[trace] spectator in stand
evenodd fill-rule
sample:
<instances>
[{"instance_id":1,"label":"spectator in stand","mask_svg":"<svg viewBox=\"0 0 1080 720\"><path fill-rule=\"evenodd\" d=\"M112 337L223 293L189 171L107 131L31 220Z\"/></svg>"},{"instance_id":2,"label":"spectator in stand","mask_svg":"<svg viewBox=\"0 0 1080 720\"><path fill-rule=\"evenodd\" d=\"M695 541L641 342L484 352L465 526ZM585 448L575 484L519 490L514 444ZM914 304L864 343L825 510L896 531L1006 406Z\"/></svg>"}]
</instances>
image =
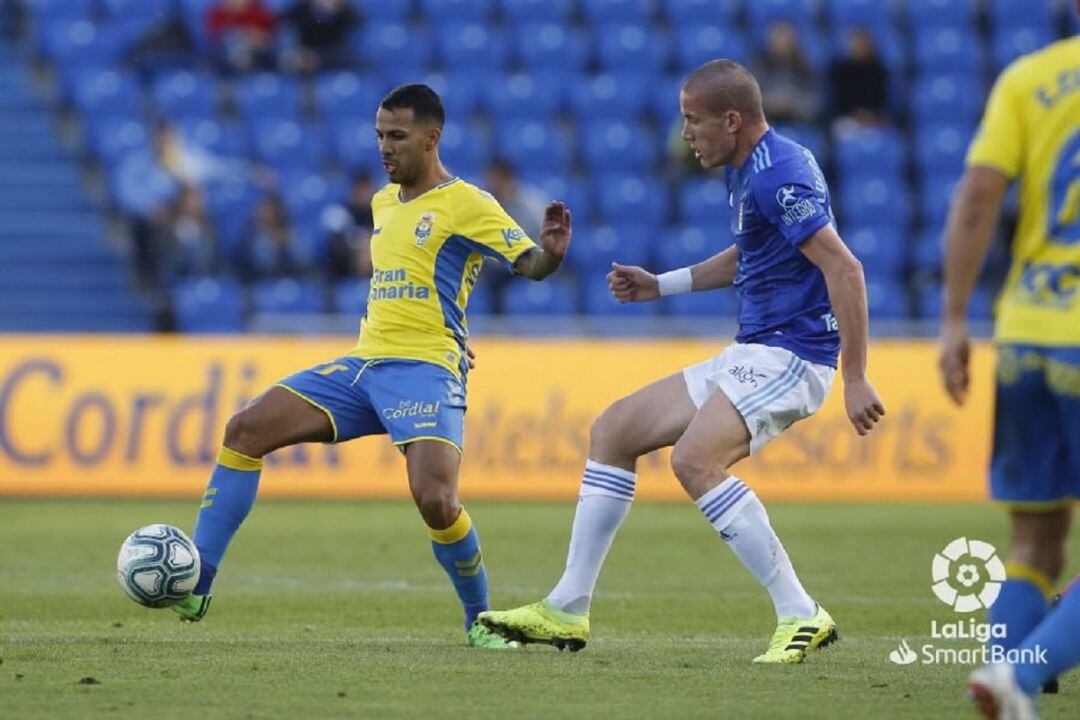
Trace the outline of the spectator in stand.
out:
<instances>
[{"instance_id":1,"label":"spectator in stand","mask_svg":"<svg viewBox=\"0 0 1080 720\"><path fill-rule=\"evenodd\" d=\"M847 55L834 61L829 72L831 101L830 116L840 131L846 126L868 126L884 124L888 121L888 73L877 53L873 37L866 29L856 28L848 36Z\"/></svg>"},{"instance_id":2,"label":"spectator in stand","mask_svg":"<svg viewBox=\"0 0 1080 720\"><path fill-rule=\"evenodd\" d=\"M777 22L769 26L765 49L755 59L752 69L762 88L764 112L771 122L778 124L803 123L813 123L817 121L821 107L821 95L818 76L803 54L795 28L788 22Z\"/></svg>"},{"instance_id":3,"label":"spectator in stand","mask_svg":"<svg viewBox=\"0 0 1080 720\"><path fill-rule=\"evenodd\" d=\"M540 232L540 223L543 217L547 201L542 191L519 181L515 168L510 162L502 158L494 158L486 169L486 188L495 198L508 214L529 237L538 239ZM486 273L484 282L491 288L495 300L497 313L502 311L501 302L503 289L513 277L504 271Z\"/></svg>"},{"instance_id":4,"label":"spectator in stand","mask_svg":"<svg viewBox=\"0 0 1080 720\"><path fill-rule=\"evenodd\" d=\"M305 262L300 256L295 245L284 205L277 195L267 195L257 205L254 215L254 227L250 249L250 270L258 277L276 277L297 275L308 269Z\"/></svg>"},{"instance_id":5,"label":"spectator in stand","mask_svg":"<svg viewBox=\"0 0 1080 720\"><path fill-rule=\"evenodd\" d=\"M274 35L276 20L272 12L263 6L260 0L220 0L206 13L206 28L216 62L222 71L228 73L241 73L250 71L272 69L274 65Z\"/></svg>"},{"instance_id":6,"label":"spectator in stand","mask_svg":"<svg viewBox=\"0 0 1080 720\"><path fill-rule=\"evenodd\" d=\"M283 55L282 64L289 69L306 73L345 68L353 64L354 55L349 45L350 35L361 19L355 9L345 0L299 0L283 14L282 19L290 36L288 43L290 47Z\"/></svg>"},{"instance_id":7,"label":"spectator in stand","mask_svg":"<svg viewBox=\"0 0 1080 720\"><path fill-rule=\"evenodd\" d=\"M158 246L166 257L171 276L202 276L215 274L222 269L213 228L207 215L203 192L196 186L188 185L181 188L167 222L162 227L164 236L158 241Z\"/></svg>"},{"instance_id":8,"label":"spectator in stand","mask_svg":"<svg viewBox=\"0 0 1080 720\"><path fill-rule=\"evenodd\" d=\"M373 221L371 201L376 188L371 176L359 175L353 179L348 200L343 204L328 207L322 217L322 224L331 233L329 266L331 276L340 278L354 276L371 277L372 271L370 244Z\"/></svg>"}]
</instances>

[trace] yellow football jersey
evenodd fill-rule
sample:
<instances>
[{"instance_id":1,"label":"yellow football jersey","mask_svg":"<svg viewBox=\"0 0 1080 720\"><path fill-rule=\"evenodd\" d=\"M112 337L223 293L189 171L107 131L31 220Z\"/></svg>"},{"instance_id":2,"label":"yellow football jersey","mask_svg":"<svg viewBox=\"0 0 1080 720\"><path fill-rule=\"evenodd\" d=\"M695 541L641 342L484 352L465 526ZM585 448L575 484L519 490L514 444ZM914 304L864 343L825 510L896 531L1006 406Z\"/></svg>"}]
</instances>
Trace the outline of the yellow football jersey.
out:
<instances>
[{"instance_id":1,"label":"yellow football jersey","mask_svg":"<svg viewBox=\"0 0 1080 720\"><path fill-rule=\"evenodd\" d=\"M967 165L993 167L1020 181L1020 217L1012 248L1012 266L998 302L995 337L998 341L1043 345L1080 345L1080 36L1073 36L1016 60L999 77L990 95L980 129L967 153Z\"/></svg>"},{"instance_id":2,"label":"yellow football jersey","mask_svg":"<svg viewBox=\"0 0 1080 720\"><path fill-rule=\"evenodd\" d=\"M536 246L490 194L456 177L404 203L397 184L387 184L371 200L374 223L371 245L373 273L366 312L355 348L348 354L368 359L398 358L424 361L440 365L461 377L465 372L464 346L468 335L465 308L486 256L497 259L509 269L523 253Z\"/></svg>"}]
</instances>

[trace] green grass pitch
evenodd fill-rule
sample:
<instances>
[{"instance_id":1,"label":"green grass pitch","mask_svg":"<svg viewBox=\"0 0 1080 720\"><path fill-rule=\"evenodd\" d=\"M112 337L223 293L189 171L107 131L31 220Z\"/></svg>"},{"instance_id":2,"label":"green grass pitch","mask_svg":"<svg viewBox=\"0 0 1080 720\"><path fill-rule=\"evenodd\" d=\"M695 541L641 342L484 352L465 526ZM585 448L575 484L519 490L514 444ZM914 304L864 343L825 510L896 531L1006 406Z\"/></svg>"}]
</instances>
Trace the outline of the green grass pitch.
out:
<instances>
[{"instance_id":1,"label":"green grass pitch","mask_svg":"<svg viewBox=\"0 0 1080 720\"><path fill-rule=\"evenodd\" d=\"M1006 516L989 505L856 505L771 503L771 515L809 590L832 612L840 625L842 641L795 667L761 667L749 663L773 631L774 617L766 596L690 504L638 504L619 534L593 604L593 641L577 655L537 645L512 654L467 649L456 600L432 555L416 510L404 503L260 503L236 540L219 577L214 605L203 623L184 626L171 612L142 609L124 597L114 580L115 552L128 531L155 521L191 528L196 503L0 501L0 717L7 718L526 718L942 718L974 716L963 697L968 665L893 665L887 655L905 637L912 646L973 647L977 644L930 640L930 623L958 618L930 592L930 559L949 541L962 534L1005 546ZM558 578L563 562L574 505L473 503L469 508L481 532L496 608L538 600ZM1076 717L1080 707L1080 675L1063 678L1061 695L1042 699L1045 718Z\"/></svg>"}]
</instances>

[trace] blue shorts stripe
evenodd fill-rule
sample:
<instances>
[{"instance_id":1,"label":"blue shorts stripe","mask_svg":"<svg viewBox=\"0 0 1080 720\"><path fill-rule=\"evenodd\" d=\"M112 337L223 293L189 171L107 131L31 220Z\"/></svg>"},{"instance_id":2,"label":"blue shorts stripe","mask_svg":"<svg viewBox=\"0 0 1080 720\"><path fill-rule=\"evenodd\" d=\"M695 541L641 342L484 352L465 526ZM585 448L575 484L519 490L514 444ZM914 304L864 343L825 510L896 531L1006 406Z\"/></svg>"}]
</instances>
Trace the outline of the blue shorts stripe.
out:
<instances>
[{"instance_id":1,"label":"blue shorts stripe","mask_svg":"<svg viewBox=\"0 0 1080 720\"><path fill-rule=\"evenodd\" d=\"M792 370L798 360L796 356L792 356L784 370L761 388L752 392L745 396L735 403L736 409L742 412L741 408L746 405L752 402L757 398L770 391L787 376L788 372Z\"/></svg>"},{"instance_id":2,"label":"blue shorts stripe","mask_svg":"<svg viewBox=\"0 0 1080 720\"><path fill-rule=\"evenodd\" d=\"M718 508L715 512L708 516L709 522L714 523L720 518L743 497L751 491L749 487L743 486L737 494L729 499L722 507Z\"/></svg>"},{"instance_id":3,"label":"blue shorts stripe","mask_svg":"<svg viewBox=\"0 0 1080 720\"><path fill-rule=\"evenodd\" d=\"M757 411L798 385L805 375L807 368L806 363L801 363L800 367L788 375L783 384L779 385L770 393L766 396L761 397L757 399L752 403L748 403L742 406L739 410L744 417Z\"/></svg>"},{"instance_id":4,"label":"blue shorts stripe","mask_svg":"<svg viewBox=\"0 0 1080 720\"><path fill-rule=\"evenodd\" d=\"M586 469L584 473L585 477L591 477L602 480L606 480L622 486L631 491L635 488L635 483L629 479L622 478L610 473L606 473L590 469Z\"/></svg>"},{"instance_id":5,"label":"blue shorts stripe","mask_svg":"<svg viewBox=\"0 0 1080 720\"><path fill-rule=\"evenodd\" d=\"M618 487L599 482L595 480L584 478L582 484L606 491L629 499L633 499L633 493Z\"/></svg>"},{"instance_id":6,"label":"blue shorts stripe","mask_svg":"<svg viewBox=\"0 0 1080 720\"><path fill-rule=\"evenodd\" d=\"M741 487L745 487L741 481L736 480L733 485L729 487L716 497L709 501L706 505L701 508L702 512L708 515L711 510L721 503L722 503Z\"/></svg>"}]
</instances>

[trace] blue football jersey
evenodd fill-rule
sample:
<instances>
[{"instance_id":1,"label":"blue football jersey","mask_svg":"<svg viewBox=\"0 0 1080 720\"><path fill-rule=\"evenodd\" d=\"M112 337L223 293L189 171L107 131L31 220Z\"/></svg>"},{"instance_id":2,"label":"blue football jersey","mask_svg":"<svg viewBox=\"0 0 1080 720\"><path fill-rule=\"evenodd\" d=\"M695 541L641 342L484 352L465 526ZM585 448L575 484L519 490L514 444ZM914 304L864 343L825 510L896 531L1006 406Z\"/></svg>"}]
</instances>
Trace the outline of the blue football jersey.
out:
<instances>
[{"instance_id":1,"label":"blue football jersey","mask_svg":"<svg viewBox=\"0 0 1080 720\"><path fill-rule=\"evenodd\" d=\"M741 167L727 169L728 198L732 209L731 230L740 254L734 284L739 300L739 331L735 341L784 347L806 361L836 367L839 350L839 337L823 274L799 249L799 245L828 223L834 223L828 186L811 151L769 129Z\"/></svg>"}]
</instances>

